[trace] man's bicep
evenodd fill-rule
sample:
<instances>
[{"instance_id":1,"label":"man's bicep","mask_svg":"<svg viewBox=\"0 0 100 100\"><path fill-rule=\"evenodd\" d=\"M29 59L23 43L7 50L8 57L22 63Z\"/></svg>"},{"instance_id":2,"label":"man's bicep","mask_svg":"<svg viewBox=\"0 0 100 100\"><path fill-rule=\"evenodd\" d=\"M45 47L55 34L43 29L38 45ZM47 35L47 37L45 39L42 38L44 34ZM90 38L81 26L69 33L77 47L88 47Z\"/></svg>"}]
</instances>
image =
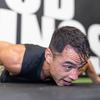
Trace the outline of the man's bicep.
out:
<instances>
[{"instance_id":1,"label":"man's bicep","mask_svg":"<svg viewBox=\"0 0 100 100\"><path fill-rule=\"evenodd\" d=\"M25 50L25 48L23 46L19 45L11 45L7 48L4 48L1 53L0 58L2 63L9 72L15 72L13 73L17 72L15 73L20 72L21 67L22 63Z\"/></svg>"}]
</instances>

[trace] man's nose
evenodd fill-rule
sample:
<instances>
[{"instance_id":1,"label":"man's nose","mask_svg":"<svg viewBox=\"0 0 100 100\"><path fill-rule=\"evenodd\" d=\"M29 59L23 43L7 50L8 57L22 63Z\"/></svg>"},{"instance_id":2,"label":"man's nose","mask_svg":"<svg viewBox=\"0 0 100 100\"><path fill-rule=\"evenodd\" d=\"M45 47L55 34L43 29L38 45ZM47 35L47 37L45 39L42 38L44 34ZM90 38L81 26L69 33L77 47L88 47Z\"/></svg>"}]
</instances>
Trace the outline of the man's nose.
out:
<instances>
[{"instance_id":1,"label":"man's nose","mask_svg":"<svg viewBox=\"0 0 100 100\"><path fill-rule=\"evenodd\" d=\"M72 69L69 74L69 78L71 78L73 80L77 80L78 78L78 70L76 69Z\"/></svg>"}]
</instances>

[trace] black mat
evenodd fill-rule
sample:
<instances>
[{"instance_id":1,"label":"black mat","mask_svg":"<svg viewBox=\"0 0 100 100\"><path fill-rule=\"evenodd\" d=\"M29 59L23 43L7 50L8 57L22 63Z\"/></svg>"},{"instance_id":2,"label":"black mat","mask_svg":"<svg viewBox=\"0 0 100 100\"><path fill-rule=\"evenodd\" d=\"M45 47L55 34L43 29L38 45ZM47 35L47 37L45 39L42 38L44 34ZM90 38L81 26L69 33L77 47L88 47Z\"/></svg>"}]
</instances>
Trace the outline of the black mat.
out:
<instances>
[{"instance_id":1,"label":"black mat","mask_svg":"<svg viewBox=\"0 0 100 100\"><path fill-rule=\"evenodd\" d=\"M4 83L2 84L1 82L0 87L0 100L100 100L100 85L92 84L75 84L71 86L57 87L59 86L44 84L14 84L16 83L12 84Z\"/></svg>"}]
</instances>

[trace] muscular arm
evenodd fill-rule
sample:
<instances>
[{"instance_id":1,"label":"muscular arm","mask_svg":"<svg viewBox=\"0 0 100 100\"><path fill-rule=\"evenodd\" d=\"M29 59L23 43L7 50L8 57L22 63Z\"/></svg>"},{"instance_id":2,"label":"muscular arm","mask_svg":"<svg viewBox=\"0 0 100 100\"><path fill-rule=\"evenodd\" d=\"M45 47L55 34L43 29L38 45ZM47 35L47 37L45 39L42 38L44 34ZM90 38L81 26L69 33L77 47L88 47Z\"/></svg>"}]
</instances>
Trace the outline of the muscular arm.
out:
<instances>
[{"instance_id":1,"label":"muscular arm","mask_svg":"<svg viewBox=\"0 0 100 100\"><path fill-rule=\"evenodd\" d=\"M2 52L6 47L6 49L10 47L9 46L13 45L12 44L5 41L0 41L0 56ZM1 56L0 58L0 65L2 65L3 64L1 60Z\"/></svg>"},{"instance_id":2,"label":"muscular arm","mask_svg":"<svg viewBox=\"0 0 100 100\"><path fill-rule=\"evenodd\" d=\"M84 72L86 72L91 80L95 83L100 83L100 77L97 75L95 70L90 60L88 60L88 63L86 65L79 69L79 75L80 75Z\"/></svg>"},{"instance_id":3,"label":"muscular arm","mask_svg":"<svg viewBox=\"0 0 100 100\"><path fill-rule=\"evenodd\" d=\"M94 68L90 60L88 60L87 69L87 71L86 71L91 80L95 83L100 83L100 78L96 73Z\"/></svg>"},{"instance_id":4,"label":"muscular arm","mask_svg":"<svg viewBox=\"0 0 100 100\"><path fill-rule=\"evenodd\" d=\"M0 64L4 65L5 69L12 73L13 74L18 74L20 72L23 58L25 50L25 49L24 45L18 44L13 44L6 42L0 41Z\"/></svg>"}]
</instances>

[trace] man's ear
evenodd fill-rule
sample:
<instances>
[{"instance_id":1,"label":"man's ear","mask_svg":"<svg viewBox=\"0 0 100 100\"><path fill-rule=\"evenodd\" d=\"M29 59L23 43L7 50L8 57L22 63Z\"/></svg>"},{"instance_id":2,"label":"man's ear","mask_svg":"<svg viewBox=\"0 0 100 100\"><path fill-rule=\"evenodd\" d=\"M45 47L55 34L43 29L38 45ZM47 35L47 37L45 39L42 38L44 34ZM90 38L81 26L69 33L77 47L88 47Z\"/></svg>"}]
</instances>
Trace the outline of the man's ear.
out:
<instances>
[{"instance_id":1,"label":"man's ear","mask_svg":"<svg viewBox=\"0 0 100 100\"><path fill-rule=\"evenodd\" d=\"M45 58L47 62L47 63L51 63L53 59L53 55L50 49L48 47L45 51Z\"/></svg>"}]
</instances>

